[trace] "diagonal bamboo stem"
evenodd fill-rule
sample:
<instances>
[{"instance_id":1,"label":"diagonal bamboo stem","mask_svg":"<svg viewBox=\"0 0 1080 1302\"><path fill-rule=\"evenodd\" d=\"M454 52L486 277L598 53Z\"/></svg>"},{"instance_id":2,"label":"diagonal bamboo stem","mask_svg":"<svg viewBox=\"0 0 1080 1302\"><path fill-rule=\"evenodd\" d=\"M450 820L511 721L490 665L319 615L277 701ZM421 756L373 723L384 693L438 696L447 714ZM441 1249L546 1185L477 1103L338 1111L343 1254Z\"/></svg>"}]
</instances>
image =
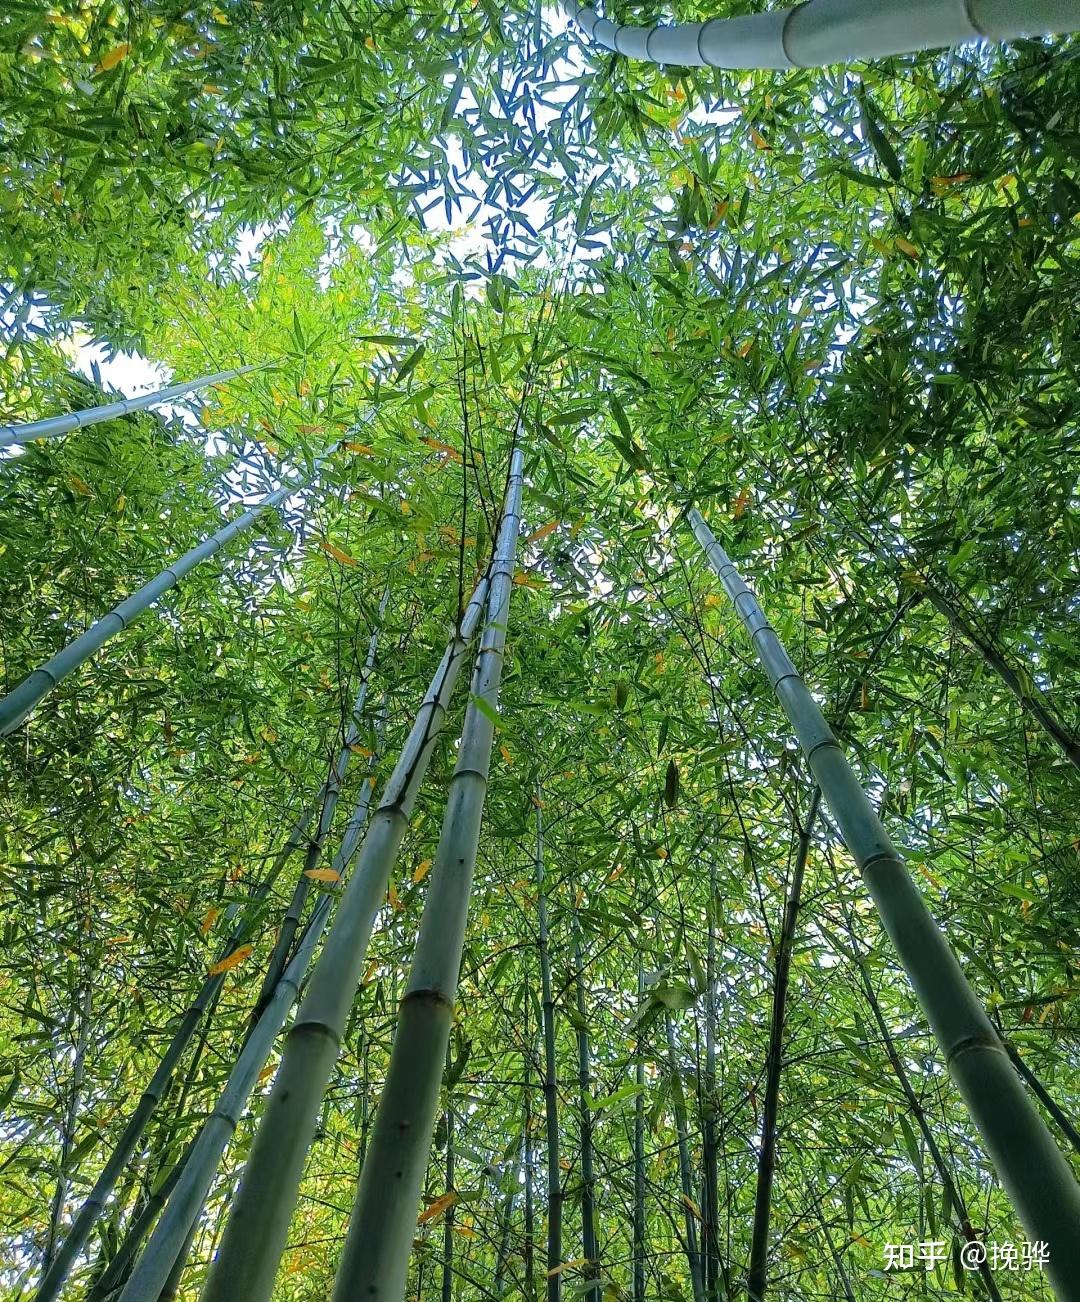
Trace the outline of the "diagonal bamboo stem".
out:
<instances>
[{"instance_id":1,"label":"diagonal bamboo stem","mask_svg":"<svg viewBox=\"0 0 1080 1302\"><path fill-rule=\"evenodd\" d=\"M42 438L56 438L79 429L162 404L185 395L266 367L272 363L262 363L249 365L203 376L191 381L174 384L146 394L65 414L27 422L0 426L0 449L25 443Z\"/></svg>"},{"instance_id":2,"label":"diagonal bamboo stem","mask_svg":"<svg viewBox=\"0 0 1080 1302\"><path fill-rule=\"evenodd\" d=\"M783 69L841 63L946 47L981 39L1004 43L1017 38L1071 32L1080 29L1080 9L1074 0L863 0L809 0L792 8L697 23L639 26L614 23L574 0L562 0L564 11L576 21L588 39L603 48L628 57L664 65L699 66L733 69Z\"/></svg>"},{"instance_id":3,"label":"diagonal bamboo stem","mask_svg":"<svg viewBox=\"0 0 1080 1302\"><path fill-rule=\"evenodd\" d=\"M814 700L752 594L696 508L689 509L689 521L709 563L719 577L749 635L755 651L794 730L851 855L858 864L883 923L937 1039L950 1072L982 1136L995 1167L1030 1238L1048 1245L1050 1257L1047 1272L1061 1302L1080 1301L1080 1189L1067 1163L1026 1094L993 1027L962 972L956 958L936 924Z\"/></svg>"},{"instance_id":4,"label":"diagonal bamboo stem","mask_svg":"<svg viewBox=\"0 0 1080 1302\"><path fill-rule=\"evenodd\" d=\"M271 1294L297 1196L307 1152L314 1137L319 1103L330 1078L363 968L376 913L380 907L454 687L486 603L491 578L485 574L475 590L437 668L393 772L383 792L359 852L358 860L305 996L285 1042L281 1061L226 1228L202 1295L205 1302L264 1302Z\"/></svg>"},{"instance_id":5,"label":"diagonal bamboo stem","mask_svg":"<svg viewBox=\"0 0 1080 1302\"><path fill-rule=\"evenodd\" d=\"M298 948L281 976L245 1044L212 1113L200 1131L160 1221L120 1298L120 1302L156 1302L191 1237L190 1233L202 1211L223 1154L240 1121L251 1094L299 990L330 915L333 898L329 893L319 901ZM365 779L332 868L343 878L357 847L369 811L372 787Z\"/></svg>"},{"instance_id":6,"label":"diagonal bamboo stem","mask_svg":"<svg viewBox=\"0 0 1080 1302\"><path fill-rule=\"evenodd\" d=\"M44 1273L34 1302L50 1302L56 1298L106 1204L122 1172L134 1154L146 1128L172 1078L174 1072L206 1012L215 1003L225 979L225 972L205 978L195 998L186 1011L149 1084L139 1100L116 1145L87 1198L77 1214L62 1246ZM234 952L250 935L262 905L287 862L299 847L318 806L328 796L329 778L314 800L299 815L267 876L259 887L219 955L221 959ZM225 917L226 927L234 921L244 906L238 900L230 905ZM362 706L367 684L366 678L361 685L354 711ZM137 1226L148 1225L140 1215Z\"/></svg>"},{"instance_id":7,"label":"diagonal bamboo stem","mask_svg":"<svg viewBox=\"0 0 1080 1302\"><path fill-rule=\"evenodd\" d=\"M48 693L101 648L108 641L131 624L200 563L217 553L236 536L250 528L263 512L279 505L289 497L307 487L313 481L318 465L314 473L299 483L284 485L185 554L98 620L85 632L30 674L0 701L0 737L11 734Z\"/></svg>"},{"instance_id":8,"label":"diagonal bamboo stem","mask_svg":"<svg viewBox=\"0 0 1080 1302\"><path fill-rule=\"evenodd\" d=\"M405 996L401 1004L390 1064L357 1194L332 1298L341 1302L377 1297L398 1302L404 1297L417 1213L428 1157L455 1000L490 763L519 528L523 470L523 451L517 446L512 453L506 499L492 571L487 623L478 649L458 755L448 792L443 824Z\"/></svg>"}]
</instances>

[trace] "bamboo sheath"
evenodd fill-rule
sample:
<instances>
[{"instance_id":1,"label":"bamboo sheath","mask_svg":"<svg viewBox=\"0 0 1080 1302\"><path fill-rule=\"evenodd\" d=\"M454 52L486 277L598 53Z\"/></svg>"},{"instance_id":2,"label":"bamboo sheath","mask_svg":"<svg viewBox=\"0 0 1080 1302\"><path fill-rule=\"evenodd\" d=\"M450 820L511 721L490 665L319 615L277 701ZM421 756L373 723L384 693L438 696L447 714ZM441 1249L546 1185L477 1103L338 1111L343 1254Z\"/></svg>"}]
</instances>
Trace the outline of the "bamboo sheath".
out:
<instances>
[{"instance_id":1,"label":"bamboo sheath","mask_svg":"<svg viewBox=\"0 0 1080 1302\"><path fill-rule=\"evenodd\" d=\"M1013 1069L1002 1044L931 915L829 727L755 599L696 508L690 508L688 521L750 636L757 655L792 726L850 853L860 868L883 923L937 1039L950 1072L982 1136L991 1159L1030 1239L1048 1245L1049 1261L1046 1271L1061 1302L1080 1302L1080 1187Z\"/></svg>"},{"instance_id":2,"label":"bamboo sheath","mask_svg":"<svg viewBox=\"0 0 1080 1302\"><path fill-rule=\"evenodd\" d=\"M639 26L614 23L574 0L562 0L563 8L591 41L606 49L628 57L664 65L713 67L737 70L793 68L851 62L958 45L971 40L1009 41L1019 38L1080 31L1080 0L811 0L791 8L697 23Z\"/></svg>"},{"instance_id":3,"label":"bamboo sheath","mask_svg":"<svg viewBox=\"0 0 1080 1302\"><path fill-rule=\"evenodd\" d=\"M65 414L27 422L0 426L0 449L25 443L42 438L56 438L76 430L158 405L210 386L223 383L256 370L265 369L270 363L248 365L200 377L191 381L174 384L146 394Z\"/></svg>"},{"instance_id":4,"label":"bamboo sheath","mask_svg":"<svg viewBox=\"0 0 1080 1302\"><path fill-rule=\"evenodd\" d=\"M74 1221L62 1246L43 1278L34 1302L48 1302L57 1297L118 1179L133 1153L206 1009L212 1004L225 979L225 972L206 978L171 1040L154 1075L122 1133L113 1152ZM349 741L365 703L378 630L372 634L359 690L353 705L353 721L330 775L313 801L301 812L273 866L220 953L222 959L236 950L248 938L261 905L291 855L297 851L320 803L325 811L337 773L342 781L351 751ZM225 926L233 922L243 906L239 900L230 905L225 917Z\"/></svg>"},{"instance_id":5,"label":"bamboo sheath","mask_svg":"<svg viewBox=\"0 0 1080 1302\"><path fill-rule=\"evenodd\" d=\"M296 997L330 915L333 897L325 894L316 906L299 946L281 976L246 1042L213 1111L200 1132L159 1223L120 1298L120 1302L157 1302L177 1259L182 1252L201 1212L224 1152L241 1119L248 1100ZM370 807L372 785L365 779L339 849L331 864L342 879L356 850Z\"/></svg>"},{"instance_id":6,"label":"bamboo sheath","mask_svg":"<svg viewBox=\"0 0 1080 1302\"><path fill-rule=\"evenodd\" d=\"M207 1302L263 1302L270 1297L298 1193L307 1152L314 1137L319 1105L332 1072L363 968L376 913L380 907L459 673L485 606L490 583L490 571L479 582L436 670L400 756L373 815L334 922L284 1046L281 1061L222 1240L202 1295Z\"/></svg>"},{"instance_id":7,"label":"bamboo sheath","mask_svg":"<svg viewBox=\"0 0 1080 1302\"><path fill-rule=\"evenodd\" d=\"M512 453L506 499L491 576L487 621L478 650L456 764L449 786L443 823L405 995L401 1003L391 1059L359 1185L333 1293L334 1302L360 1302L375 1298L403 1302L418 1207L427 1166L455 1000L488 777L518 539L524 456L517 446Z\"/></svg>"}]
</instances>

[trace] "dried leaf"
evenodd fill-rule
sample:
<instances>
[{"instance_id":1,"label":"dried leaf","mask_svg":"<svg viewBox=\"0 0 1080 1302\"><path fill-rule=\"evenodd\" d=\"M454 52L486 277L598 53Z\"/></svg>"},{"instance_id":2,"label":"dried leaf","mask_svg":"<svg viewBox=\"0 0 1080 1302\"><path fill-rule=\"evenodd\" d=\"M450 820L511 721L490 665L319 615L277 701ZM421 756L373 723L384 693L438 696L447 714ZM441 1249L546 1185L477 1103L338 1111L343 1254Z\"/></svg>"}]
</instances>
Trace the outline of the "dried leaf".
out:
<instances>
[{"instance_id":1,"label":"dried leaf","mask_svg":"<svg viewBox=\"0 0 1080 1302\"><path fill-rule=\"evenodd\" d=\"M412 882L416 884L420 883L426 876L431 868L432 862L432 858L428 858L421 861L415 870L412 876Z\"/></svg>"},{"instance_id":2,"label":"dried leaf","mask_svg":"<svg viewBox=\"0 0 1080 1302\"><path fill-rule=\"evenodd\" d=\"M561 521L555 520L550 522L526 537L523 542L527 544L539 541L548 536L560 527Z\"/></svg>"},{"instance_id":3,"label":"dried leaf","mask_svg":"<svg viewBox=\"0 0 1080 1302\"><path fill-rule=\"evenodd\" d=\"M253 951L253 945L249 944L240 947L224 958L210 967L207 972L207 976L214 976L234 969L246 960Z\"/></svg>"},{"instance_id":4,"label":"dried leaf","mask_svg":"<svg viewBox=\"0 0 1080 1302\"><path fill-rule=\"evenodd\" d=\"M104 55L94 69L95 73L111 71L131 52L132 47L130 43L123 43L114 47Z\"/></svg>"},{"instance_id":5,"label":"dried leaf","mask_svg":"<svg viewBox=\"0 0 1080 1302\"><path fill-rule=\"evenodd\" d=\"M418 1225L428 1224L457 1203L459 1196L456 1191L450 1191L429 1204L420 1215L418 1219Z\"/></svg>"},{"instance_id":6,"label":"dried leaf","mask_svg":"<svg viewBox=\"0 0 1080 1302\"><path fill-rule=\"evenodd\" d=\"M305 871L304 876L314 881L321 882L332 883L340 881L341 877L340 873L331 868L315 868Z\"/></svg>"},{"instance_id":7,"label":"dried leaf","mask_svg":"<svg viewBox=\"0 0 1080 1302\"><path fill-rule=\"evenodd\" d=\"M319 543L320 548L326 553L343 565L355 566L357 563L356 559L344 551L332 544L324 540Z\"/></svg>"},{"instance_id":8,"label":"dried leaf","mask_svg":"<svg viewBox=\"0 0 1080 1302\"><path fill-rule=\"evenodd\" d=\"M209 932L221 912L220 908L211 906L207 911L200 926L200 935L205 937Z\"/></svg>"}]
</instances>

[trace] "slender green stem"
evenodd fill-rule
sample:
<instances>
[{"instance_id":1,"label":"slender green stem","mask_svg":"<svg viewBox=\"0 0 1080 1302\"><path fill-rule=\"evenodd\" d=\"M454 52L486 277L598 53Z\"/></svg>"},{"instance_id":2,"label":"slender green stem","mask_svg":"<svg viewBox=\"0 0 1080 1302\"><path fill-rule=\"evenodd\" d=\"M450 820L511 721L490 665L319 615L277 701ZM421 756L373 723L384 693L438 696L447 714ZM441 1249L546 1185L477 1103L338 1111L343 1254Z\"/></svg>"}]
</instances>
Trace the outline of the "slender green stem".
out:
<instances>
[{"instance_id":1,"label":"slender green stem","mask_svg":"<svg viewBox=\"0 0 1080 1302\"><path fill-rule=\"evenodd\" d=\"M1080 1186L1022 1086L1002 1044L838 744L814 700L753 596L695 507L688 518L708 560L731 599L780 702L791 723L847 847L859 867L883 922L940 1046L947 1065L979 1129L995 1167L1031 1240L1049 1245L1047 1273L1060 1299L1070 1302L1080 1300Z\"/></svg>"},{"instance_id":2,"label":"slender green stem","mask_svg":"<svg viewBox=\"0 0 1080 1302\"><path fill-rule=\"evenodd\" d=\"M335 1302L377 1298L402 1302L421 1192L438 1102L443 1063L450 1033L489 770L517 545L524 456L517 446L512 453L506 500L492 572L488 619L477 654L471 692L406 992L401 1004L389 1068L359 1186L333 1294Z\"/></svg>"}]
</instances>

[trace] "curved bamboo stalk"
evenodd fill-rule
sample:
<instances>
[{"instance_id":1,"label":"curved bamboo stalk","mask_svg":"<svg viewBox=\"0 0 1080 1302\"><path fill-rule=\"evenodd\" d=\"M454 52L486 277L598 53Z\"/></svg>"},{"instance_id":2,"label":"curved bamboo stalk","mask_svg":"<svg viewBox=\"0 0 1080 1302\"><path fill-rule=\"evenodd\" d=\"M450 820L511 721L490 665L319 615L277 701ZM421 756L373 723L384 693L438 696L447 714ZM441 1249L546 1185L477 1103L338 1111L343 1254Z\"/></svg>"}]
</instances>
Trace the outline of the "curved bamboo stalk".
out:
<instances>
[{"instance_id":1,"label":"curved bamboo stalk","mask_svg":"<svg viewBox=\"0 0 1080 1302\"><path fill-rule=\"evenodd\" d=\"M693 1184L689 1148L687 1119L681 1072L679 1066L673 1023L670 1013L665 1010L664 1017L665 1033L672 1086L672 1103L675 1120L684 1228L684 1245L694 1302L704 1302L704 1290L698 1239L693 1208Z\"/></svg>"},{"instance_id":2,"label":"curved bamboo stalk","mask_svg":"<svg viewBox=\"0 0 1080 1302\"><path fill-rule=\"evenodd\" d=\"M218 552L237 535L247 530L264 511L276 506L311 483L318 471L318 462L315 471L302 482L282 486L203 542L194 547L98 620L85 632L30 674L0 701L0 737L11 734L48 693L101 648L113 636L126 628L200 563Z\"/></svg>"},{"instance_id":3,"label":"curved bamboo stalk","mask_svg":"<svg viewBox=\"0 0 1080 1302\"><path fill-rule=\"evenodd\" d=\"M405 996L401 1004L391 1059L359 1185L333 1295L336 1302L378 1297L397 1302L404 1297L409 1261L439 1095L443 1063L450 1032L488 778L519 529L523 468L523 451L517 445L511 455L506 501L491 577L487 623L479 645L456 764L450 781L441 833Z\"/></svg>"},{"instance_id":4,"label":"curved bamboo stalk","mask_svg":"<svg viewBox=\"0 0 1080 1302\"><path fill-rule=\"evenodd\" d=\"M146 394L88 408L75 412L31 421L0 426L0 449L21 444L42 438L55 438L90 425L103 422L167 402L185 395L266 367L272 363L258 363L207 375L188 382L174 384Z\"/></svg>"},{"instance_id":5,"label":"curved bamboo stalk","mask_svg":"<svg viewBox=\"0 0 1080 1302\"><path fill-rule=\"evenodd\" d=\"M441 732L447 706L486 602L491 578L485 574L475 590L437 668L393 772L384 789L359 852L358 860L302 1003L286 1039L278 1071L221 1242L202 1295L205 1302L264 1302L271 1294L298 1192L307 1152L314 1137L319 1104L331 1075L364 965L375 916L382 902L432 751Z\"/></svg>"},{"instance_id":6,"label":"curved bamboo stalk","mask_svg":"<svg viewBox=\"0 0 1080 1302\"><path fill-rule=\"evenodd\" d=\"M628 57L664 65L712 67L730 69L783 69L851 62L958 45L971 40L1010 41L1018 38L1080 31L1080 7L1075 0L902 0L811 0L792 8L698 23L642 26L615 24L575 0L562 0L567 15L576 21L588 39L606 49Z\"/></svg>"},{"instance_id":7,"label":"curved bamboo stalk","mask_svg":"<svg viewBox=\"0 0 1080 1302\"><path fill-rule=\"evenodd\" d=\"M982 1136L991 1159L1030 1239L1048 1244L1050 1257L1047 1272L1061 1302L1080 1301L1080 1189L1065 1159L1026 1094L995 1031L936 924L814 700L750 591L696 508L689 509L689 521L708 560L729 595L799 741L851 855L858 864L883 923L937 1039L950 1072Z\"/></svg>"},{"instance_id":8,"label":"curved bamboo stalk","mask_svg":"<svg viewBox=\"0 0 1080 1302\"><path fill-rule=\"evenodd\" d=\"M255 1085L299 991L332 909L333 896L326 894L318 903L303 937L246 1042L211 1115L203 1125L164 1212L120 1298L120 1302L157 1302L178 1260L182 1258L220 1164L220 1160L241 1119ZM358 845L369 811L372 787L365 779L332 867L343 878Z\"/></svg>"}]
</instances>

